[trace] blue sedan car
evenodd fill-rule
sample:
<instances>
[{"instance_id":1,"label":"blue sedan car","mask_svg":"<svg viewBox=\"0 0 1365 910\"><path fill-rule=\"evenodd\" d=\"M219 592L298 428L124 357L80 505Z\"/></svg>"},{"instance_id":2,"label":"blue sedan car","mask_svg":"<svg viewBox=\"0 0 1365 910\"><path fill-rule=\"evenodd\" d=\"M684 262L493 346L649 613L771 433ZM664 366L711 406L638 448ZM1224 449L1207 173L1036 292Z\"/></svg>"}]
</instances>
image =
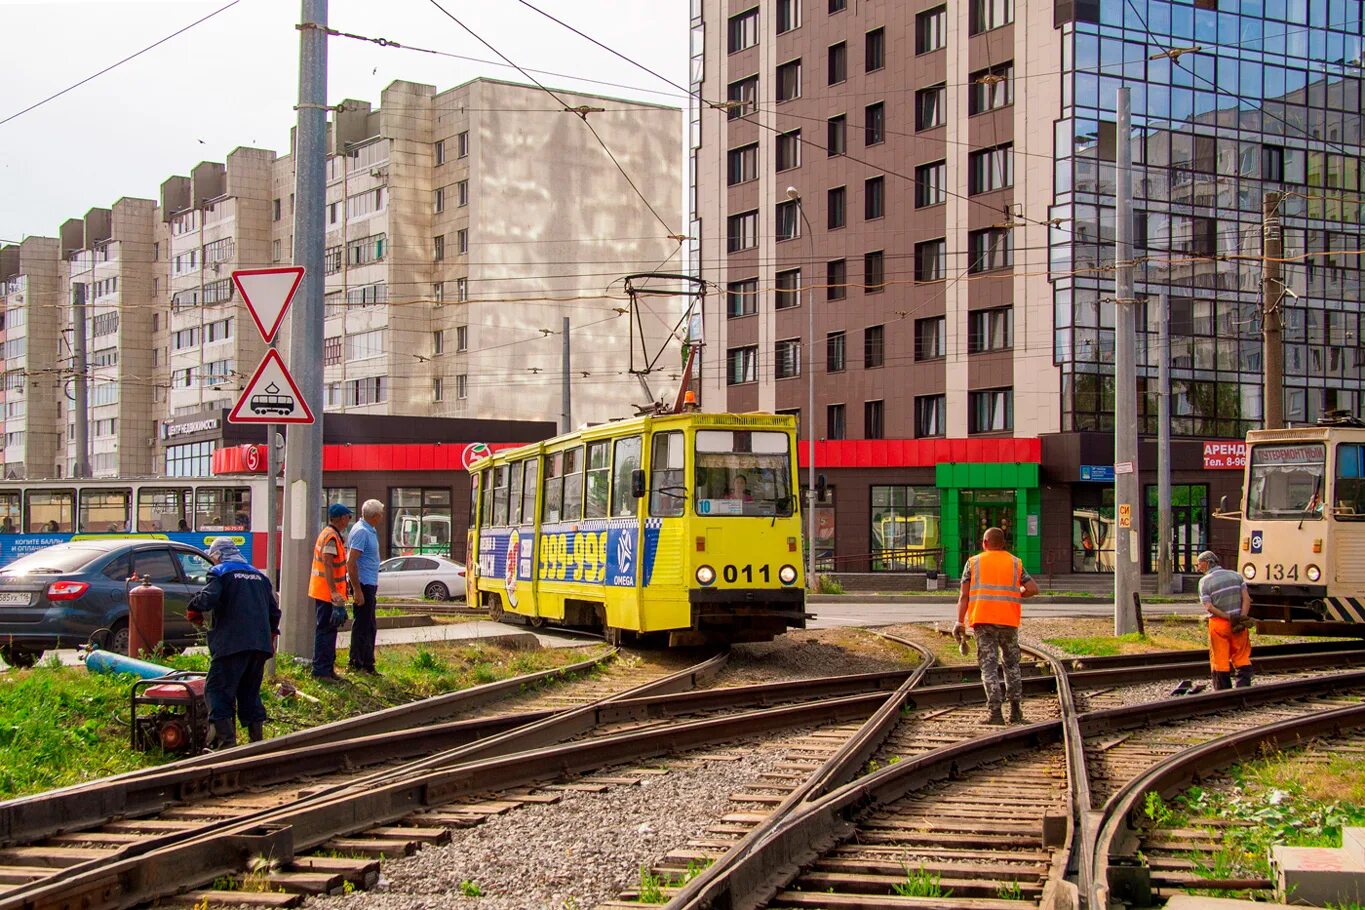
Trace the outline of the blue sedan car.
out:
<instances>
[{"instance_id":1,"label":"blue sedan car","mask_svg":"<svg viewBox=\"0 0 1365 910\"><path fill-rule=\"evenodd\" d=\"M164 641L171 648L195 644L198 632L186 617L188 602L206 583L211 564L203 552L189 545L157 540L114 538L72 541L44 548L0 568L0 659L14 667L32 666L44 650L78 646L99 632L105 636L104 648L126 654L129 640L127 591L130 577L145 578L165 592Z\"/></svg>"}]
</instances>

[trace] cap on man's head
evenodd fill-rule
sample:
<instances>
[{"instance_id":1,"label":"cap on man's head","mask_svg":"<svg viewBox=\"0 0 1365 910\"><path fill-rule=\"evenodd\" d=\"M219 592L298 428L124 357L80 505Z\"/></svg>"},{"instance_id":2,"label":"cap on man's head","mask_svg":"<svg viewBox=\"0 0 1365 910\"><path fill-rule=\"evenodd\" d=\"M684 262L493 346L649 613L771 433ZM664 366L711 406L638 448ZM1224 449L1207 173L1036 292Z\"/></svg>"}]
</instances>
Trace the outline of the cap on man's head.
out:
<instances>
[{"instance_id":1,"label":"cap on man's head","mask_svg":"<svg viewBox=\"0 0 1365 910\"><path fill-rule=\"evenodd\" d=\"M221 561L244 561L244 557L235 541L230 537L218 537L211 542L208 551L209 555Z\"/></svg>"},{"instance_id":2,"label":"cap on man's head","mask_svg":"<svg viewBox=\"0 0 1365 910\"><path fill-rule=\"evenodd\" d=\"M1200 553L1197 558L1197 562L1205 562L1212 566L1216 566L1220 565L1220 560L1216 553L1207 550Z\"/></svg>"},{"instance_id":3,"label":"cap on man's head","mask_svg":"<svg viewBox=\"0 0 1365 910\"><path fill-rule=\"evenodd\" d=\"M328 509L328 516L329 520L334 520L339 518L352 516L353 512L349 507L341 503L332 503Z\"/></svg>"}]
</instances>

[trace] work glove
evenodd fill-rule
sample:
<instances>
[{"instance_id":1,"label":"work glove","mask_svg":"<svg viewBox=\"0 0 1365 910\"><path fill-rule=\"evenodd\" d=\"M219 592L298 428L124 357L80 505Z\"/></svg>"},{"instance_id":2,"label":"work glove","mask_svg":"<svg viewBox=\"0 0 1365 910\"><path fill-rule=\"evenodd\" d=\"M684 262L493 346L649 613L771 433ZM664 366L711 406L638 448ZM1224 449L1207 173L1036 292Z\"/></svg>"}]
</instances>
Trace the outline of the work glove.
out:
<instances>
[{"instance_id":1,"label":"work glove","mask_svg":"<svg viewBox=\"0 0 1365 910\"><path fill-rule=\"evenodd\" d=\"M204 617L201 611L189 609L186 614L189 621L196 626L202 626L204 622Z\"/></svg>"},{"instance_id":2,"label":"work glove","mask_svg":"<svg viewBox=\"0 0 1365 910\"><path fill-rule=\"evenodd\" d=\"M959 622L954 624L952 634L958 645L959 655L966 656L969 650L967 630L963 623Z\"/></svg>"},{"instance_id":3,"label":"work glove","mask_svg":"<svg viewBox=\"0 0 1365 910\"><path fill-rule=\"evenodd\" d=\"M339 629L346 624L349 618L347 611L344 605L337 604L333 606L331 621L331 627L334 631Z\"/></svg>"},{"instance_id":4,"label":"work glove","mask_svg":"<svg viewBox=\"0 0 1365 910\"><path fill-rule=\"evenodd\" d=\"M331 598L331 602L334 607L344 607L345 599L343 595L339 593L334 593Z\"/></svg>"}]
</instances>

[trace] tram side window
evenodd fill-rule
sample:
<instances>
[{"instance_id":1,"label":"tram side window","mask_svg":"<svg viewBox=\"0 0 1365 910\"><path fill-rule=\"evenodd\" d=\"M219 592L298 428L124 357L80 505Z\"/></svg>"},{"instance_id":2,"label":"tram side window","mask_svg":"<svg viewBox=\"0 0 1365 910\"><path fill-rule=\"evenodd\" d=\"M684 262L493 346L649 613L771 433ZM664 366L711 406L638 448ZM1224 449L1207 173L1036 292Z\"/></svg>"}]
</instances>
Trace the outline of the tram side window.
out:
<instances>
[{"instance_id":1,"label":"tram side window","mask_svg":"<svg viewBox=\"0 0 1365 910\"><path fill-rule=\"evenodd\" d=\"M17 491L5 491L0 493L0 534L10 534L17 533L22 530L21 513L21 493Z\"/></svg>"},{"instance_id":2,"label":"tram side window","mask_svg":"<svg viewBox=\"0 0 1365 910\"><path fill-rule=\"evenodd\" d=\"M636 436L617 440L615 444L612 507L611 513L613 517L634 516L638 513L639 502L632 494L631 476L634 471L641 467L642 437Z\"/></svg>"},{"instance_id":3,"label":"tram side window","mask_svg":"<svg viewBox=\"0 0 1365 910\"><path fill-rule=\"evenodd\" d=\"M490 468L485 468L482 473L482 481L483 493L481 526L486 527L491 526L493 514L494 494L492 484L494 469Z\"/></svg>"},{"instance_id":4,"label":"tram side window","mask_svg":"<svg viewBox=\"0 0 1365 910\"><path fill-rule=\"evenodd\" d=\"M543 504L543 522L548 524L560 521L563 513L564 481L564 457L566 453L558 452L547 455L546 461L546 475L544 481Z\"/></svg>"},{"instance_id":5,"label":"tram side window","mask_svg":"<svg viewBox=\"0 0 1365 910\"><path fill-rule=\"evenodd\" d=\"M517 462L511 465L510 476L511 477L508 500L508 524L513 527L521 524L521 515L524 462Z\"/></svg>"},{"instance_id":6,"label":"tram side window","mask_svg":"<svg viewBox=\"0 0 1365 910\"><path fill-rule=\"evenodd\" d=\"M1337 447L1337 473L1334 500L1334 517L1338 519L1358 521L1365 520L1365 445L1353 444L1342 444Z\"/></svg>"},{"instance_id":7,"label":"tram side window","mask_svg":"<svg viewBox=\"0 0 1365 910\"><path fill-rule=\"evenodd\" d=\"M535 457L525 463L522 508L522 522L530 524L535 523L535 504L539 478L539 458Z\"/></svg>"},{"instance_id":8,"label":"tram side window","mask_svg":"<svg viewBox=\"0 0 1365 910\"><path fill-rule=\"evenodd\" d=\"M137 531L142 532L187 532L191 530L189 522L191 491L186 489L143 488L138 493L138 514Z\"/></svg>"},{"instance_id":9,"label":"tram side window","mask_svg":"<svg viewBox=\"0 0 1365 910\"><path fill-rule=\"evenodd\" d=\"M500 465L494 468L493 510L492 521L493 526L501 527L507 525L508 505L508 465Z\"/></svg>"},{"instance_id":10,"label":"tram side window","mask_svg":"<svg viewBox=\"0 0 1365 910\"><path fill-rule=\"evenodd\" d=\"M583 447L578 447L564 452L564 496L562 520L567 521L577 521L583 516L584 456Z\"/></svg>"},{"instance_id":11,"label":"tram side window","mask_svg":"<svg viewBox=\"0 0 1365 910\"><path fill-rule=\"evenodd\" d=\"M28 490L27 497L28 531L32 533L70 533L74 530L75 508L75 494L73 490L49 490Z\"/></svg>"},{"instance_id":12,"label":"tram side window","mask_svg":"<svg viewBox=\"0 0 1365 910\"><path fill-rule=\"evenodd\" d=\"M655 435L652 440L650 496L650 515L657 517L677 517L683 515L686 492L684 484L684 440L682 432L670 432Z\"/></svg>"},{"instance_id":13,"label":"tram side window","mask_svg":"<svg viewBox=\"0 0 1365 910\"><path fill-rule=\"evenodd\" d=\"M244 487L231 488L201 487L196 489L195 508L195 529L199 531L239 531L248 529L250 522L250 488Z\"/></svg>"},{"instance_id":14,"label":"tram side window","mask_svg":"<svg viewBox=\"0 0 1365 910\"><path fill-rule=\"evenodd\" d=\"M79 516L78 527L88 532L97 533L121 533L130 531L131 491L127 489L115 490L86 489L81 491L79 501Z\"/></svg>"},{"instance_id":15,"label":"tram side window","mask_svg":"<svg viewBox=\"0 0 1365 910\"><path fill-rule=\"evenodd\" d=\"M587 472L586 495L583 518L600 518L606 516L609 500L610 474L610 450L607 442L589 444L587 451Z\"/></svg>"},{"instance_id":16,"label":"tram side window","mask_svg":"<svg viewBox=\"0 0 1365 910\"><path fill-rule=\"evenodd\" d=\"M480 476L477 472L470 475L470 494L468 518L468 527L472 528L476 527L479 514L478 499L480 487Z\"/></svg>"}]
</instances>

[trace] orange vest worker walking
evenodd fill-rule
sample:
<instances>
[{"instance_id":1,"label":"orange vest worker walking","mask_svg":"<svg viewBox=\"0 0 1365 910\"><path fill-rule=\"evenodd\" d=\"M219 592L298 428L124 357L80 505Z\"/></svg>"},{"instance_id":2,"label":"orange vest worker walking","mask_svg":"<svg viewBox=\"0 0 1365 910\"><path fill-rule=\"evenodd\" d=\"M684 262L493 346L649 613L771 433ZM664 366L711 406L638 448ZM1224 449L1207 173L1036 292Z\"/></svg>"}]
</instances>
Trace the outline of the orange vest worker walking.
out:
<instances>
[{"instance_id":1,"label":"orange vest worker walking","mask_svg":"<svg viewBox=\"0 0 1365 910\"><path fill-rule=\"evenodd\" d=\"M1235 687L1251 686L1252 679L1250 630L1243 625L1249 620L1250 598L1245 581L1238 572L1220 567L1218 556L1211 551L1204 551L1197 556L1197 567L1203 575L1198 586L1201 602L1208 614L1208 634L1212 683L1214 690L1233 688L1235 672Z\"/></svg>"},{"instance_id":2,"label":"orange vest worker walking","mask_svg":"<svg viewBox=\"0 0 1365 910\"><path fill-rule=\"evenodd\" d=\"M345 604L347 592L347 550L342 533L350 522L353 514L350 508L340 503L334 503L328 507L328 523L320 532L315 542L308 593L315 603L316 619L312 676L322 679L338 679L335 671L336 641L338 629L346 622Z\"/></svg>"},{"instance_id":3,"label":"orange vest worker walking","mask_svg":"<svg viewBox=\"0 0 1365 910\"><path fill-rule=\"evenodd\" d=\"M964 567L954 635L961 636L964 626L971 628L977 643L978 661L989 710L987 724L999 725L1005 724L1002 712L1003 698L1007 695L1011 704L1010 723L1024 723L1021 706L1020 655L1018 637L1023 599L1038 594L1038 585L1024 569L1021 561L1005 549L1005 536L1002 529L991 527L983 535L983 552L970 558ZM1000 676L1002 667L1004 674L1003 693Z\"/></svg>"}]
</instances>

